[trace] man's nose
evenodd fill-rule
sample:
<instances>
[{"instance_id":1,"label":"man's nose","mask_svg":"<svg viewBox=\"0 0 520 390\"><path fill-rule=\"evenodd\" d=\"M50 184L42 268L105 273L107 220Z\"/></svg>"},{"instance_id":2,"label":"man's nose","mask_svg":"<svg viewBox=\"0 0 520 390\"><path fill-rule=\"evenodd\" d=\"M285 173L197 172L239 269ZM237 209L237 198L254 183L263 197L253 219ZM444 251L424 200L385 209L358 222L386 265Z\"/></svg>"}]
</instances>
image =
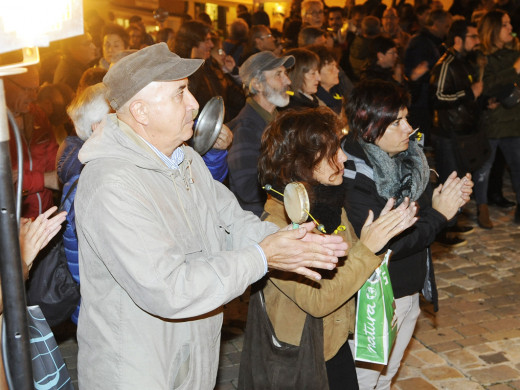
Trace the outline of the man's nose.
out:
<instances>
[{"instance_id":1,"label":"man's nose","mask_svg":"<svg viewBox=\"0 0 520 390\"><path fill-rule=\"evenodd\" d=\"M197 101L193 95L189 90L187 90L187 94L186 99L187 97L187 101L186 105L188 110L198 110L199 106L198 102Z\"/></svg>"}]
</instances>

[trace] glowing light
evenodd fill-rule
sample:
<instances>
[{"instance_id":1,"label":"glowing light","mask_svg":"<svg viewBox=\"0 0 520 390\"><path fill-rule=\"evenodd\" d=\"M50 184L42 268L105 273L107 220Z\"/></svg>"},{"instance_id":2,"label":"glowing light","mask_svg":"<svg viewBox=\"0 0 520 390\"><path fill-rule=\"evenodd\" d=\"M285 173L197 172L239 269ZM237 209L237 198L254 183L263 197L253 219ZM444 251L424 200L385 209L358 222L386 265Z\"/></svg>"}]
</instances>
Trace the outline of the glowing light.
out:
<instances>
[{"instance_id":1,"label":"glowing light","mask_svg":"<svg viewBox=\"0 0 520 390\"><path fill-rule=\"evenodd\" d=\"M0 53L33 46L48 46L50 41L62 39L83 34L83 13L81 0L18 0L17 2L11 1L2 1L0 5Z\"/></svg>"}]
</instances>

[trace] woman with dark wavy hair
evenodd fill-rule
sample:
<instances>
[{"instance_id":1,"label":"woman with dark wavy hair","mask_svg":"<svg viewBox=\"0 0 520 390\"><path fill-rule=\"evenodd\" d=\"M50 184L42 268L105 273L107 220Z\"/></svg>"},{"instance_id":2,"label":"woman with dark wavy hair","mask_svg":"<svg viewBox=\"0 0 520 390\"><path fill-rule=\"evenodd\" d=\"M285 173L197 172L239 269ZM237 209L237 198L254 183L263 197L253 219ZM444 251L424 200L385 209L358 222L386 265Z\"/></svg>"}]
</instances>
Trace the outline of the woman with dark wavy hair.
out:
<instances>
[{"instance_id":1,"label":"woman with dark wavy hair","mask_svg":"<svg viewBox=\"0 0 520 390\"><path fill-rule=\"evenodd\" d=\"M396 302L397 336L386 368L381 365L358 363L356 370L361 389L389 389L393 377L398 369L405 350L412 336L419 313L419 291L429 300L433 300L435 311L437 311L437 295L429 247L437 235L455 215L460 207L469 201L472 184L470 175L458 179L455 172L433 192L429 184L430 171L426 158L415 140L409 137L414 133L407 120L409 97L405 91L394 83L378 80L367 80L359 83L353 90L347 102L346 111L350 134L342 141L342 148L348 157L344 171L345 207L357 235L362 234L367 213L371 211L376 215L383 211L389 199L395 199L397 206L406 199L419 203L419 221L409 229L397 235L375 254L382 254L388 249L393 250L389 265L389 272Z\"/></svg>"},{"instance_id":2,"label":"woman with dark wavy hair","mask_svg":"<svg viewBox=\"0 0 520 390\"><path fill-rule=\"evenodd\" d=\"M320 282L312 283L285 272L270 272L264 286L251 296L245 345L242 355L239 388L248 389L278 388L319 389L358 389L353 358L347 343L348 335L354 332L355 304L353 296L381 263L381 259L374 254L382 249L392 237L415 223L415 205L405 201L398 209L392 210L394 200L389 200L379 218L374 221L373 213L367 213L368 217L358 240L342 206L345 191L341 188L343 167L346 157L340 147L340 141L342 125L333 111L325 107L313 109L291 110L279 115L265 131L262 137L261 152L258 165L261 185L269 184L281 194L287 184L297 181L305 184L310 200L310 214L320 222L328 233L338 232L349 245L350 250L348 255L334 272L326 272ZM257 304L260 294L264 295L267 314L279 341L302 348L311 348L300 343L304 338L302 332L308 316L319 322L318 338L321 343L313 352L314 365L308 367L311 377L307 383L277 382L276 368L255 355L261 346L246 347L255 320L251 315L255 310L251 305ZM286 214L282 196L271 190L263 211L265 219L283 227L291 222ZM322 367L323 380L316 383L315 367ZM301 372L295 378L307 374Z\"/></svg>"}]
</instances>

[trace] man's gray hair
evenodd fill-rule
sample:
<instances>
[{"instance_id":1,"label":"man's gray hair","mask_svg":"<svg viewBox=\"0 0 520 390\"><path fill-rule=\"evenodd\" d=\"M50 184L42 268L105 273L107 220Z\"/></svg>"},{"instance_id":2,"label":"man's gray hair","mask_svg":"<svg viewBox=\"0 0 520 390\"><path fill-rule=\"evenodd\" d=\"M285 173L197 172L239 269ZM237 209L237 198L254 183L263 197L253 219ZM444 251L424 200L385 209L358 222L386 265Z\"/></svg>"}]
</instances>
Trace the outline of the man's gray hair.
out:
<instances>
[{"instance_id":1,"label":"man's gray hair","mask_svg":"<svg viewBox=\"0 0 520 390\"><path fill-rule=\"evenodd\" d=\"M110 107L105 97L106 91L106 87L102 82L88 87L71 102L67 109L67 113L73 122L78 137L85 141L92 135L92 125L95 124L100 123L105 116L110 112Z\"/></svg>"},{"instance_id":2,"label":"man's gray hair","mask_svg":"<svg viewBox=\"0 0 520 390\"><path fill-rule=\"evenodd\" d=\"M258 71L254 73L251 79L251 81L256 80L257 82L261 84L265 84L266 80L266 76L265 71L258 70ZM245 86L251 95L255 95L259 93L259 92L253 87L252 82Z\"/></svg>"}]
</instances>

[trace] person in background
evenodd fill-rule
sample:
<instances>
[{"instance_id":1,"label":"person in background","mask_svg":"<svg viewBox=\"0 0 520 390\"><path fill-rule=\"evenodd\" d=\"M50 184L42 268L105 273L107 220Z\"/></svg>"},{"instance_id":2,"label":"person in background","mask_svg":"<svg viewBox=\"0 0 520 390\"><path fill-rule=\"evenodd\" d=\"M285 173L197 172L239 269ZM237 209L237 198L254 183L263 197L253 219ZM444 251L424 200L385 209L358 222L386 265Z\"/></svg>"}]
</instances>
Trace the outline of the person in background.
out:
<instances>
[{"instance_id":1,"label":"person in background","mask_svg":"<svg viewBox=\"0 0 520 390\"><path fill-rule=\"evenodd\" d=\"M301 3L301 9L302 27L310 26L321 29L324 25L325 18L324 13L324 7L323 3L319 0L306 0Z\"/></svg>"},{"instance_id":2,"label":"person in background","mask_svg":"<svg viewBox=\"0 0 520 390\"><path fill-rule=\"evenodd\" d=\"M263 9L259 9L253 13L251 17L251 22L252 26L263 25L267 27L270 27L270 19L268 14Z\"/></svg>"},{"instance_id":3,"label":"person in background","mask_svg":"<svg viewBox=\"0 0 520 390\"><path fill-rule=\"evenodd\" d=\"M53 84L64 83L68 85L74 91L77 89L81 76L93 63L96 58L96 48L89 33L81 35L61 41L64 54L59 63L54 74Z\"/></svg>"},{"instance_id":4,"label":"person in background","mask_svg":"<svg viewBox=\"0 0 520 390\"><path fill-rule=\"evenodd\" d=\"M144 34L143 30L140 26L131 24L126 30L127 33L129 37L129 43L128 47L129 49L138 50L146 46L144 42Z\"/></svg>"},{"instance_id":5,"label":"person in background","mask_svg":"<svg viewBox=\"0 0 520 390\"><path fill-rule=\"evenodd\" d=\"M225 40L222 45L224 50L226 54L232 56L236 64L238 64L242 55L243 51L247 44L249 32L249 27L245 20L239 17L229 25L229 38Z\"/></svg>"},{"instance_id":6,"label":"person in background","mask_svg":"<svg viewBox=\"0 0 520 390\"><path fill-rule=\"evenodd\" d=\"M352 81L359 81L362 69L367 65L370 49L373 39L379 35L381 31L380 21L377 17L369 15L364 17L361 26L361 31L359 35L356 35L351 44L349 50L349 58L350 68L352 71L352 75L348 74Z\"/></svg>"},{"instance_id":7,"label":"person in background","mask_svg":"<svg viewBox=\"0 0 520 390\"><path fill-rule=\"evenodd\" d=\"M104 29L103 38L103 55L99 62L98 66L107 70L113 62L113 56L129 48L129 38L128 34L121 26L114 24L107 24Z\"/></svg>"},{"instance_id":8,"label":"person in background","mask_svg":"<svg viewBox=\"0 0 520 390\"><path fill-rule=\"evenodd\" d=\"M479 208L488 203L487 195L489 176L497 148L501 150L510 169L512 183L516 196L517 205L513 222L520 225L520 131L518 125L520 118L520 105L516 104L508 109L500 100L511 93L513 85L520 82L520 46L517 38L513 36L510 16L502 10L494 10L485 14L478 24L478 28L481 44L481 48L487 59L487 64L484 69L483 81L484 85L483 95L494 98L482 115L481 125L485 131L491 147L491 156L475 174L475 198Z\"/></svg>"},{"instance_id":9,"label":"person in background","mask_svg":"<svg viewBox=\"0 0 520 390\"><path fill-rule=\"evenodd\" d=\"M39 83L39 74L37 66L29 66L26 73L18 74L5 77L4 85L6 104L13 115L19 130L22 139L23 167L18 167L16 142L11 128L11 135L9 141L11 160L13 172L13 180L18 180L18 170L23 170L23 187L22 216L28 218L35 218L46 210L53 206L53 190L59 190L58 181L55 168L56 153L58 148L49 120L43 110L35 104Z\"/></svg>"},{"instance_id":10,"label":"person in background","mask_svg":"<svg viewBox=\"0 0 520 390\"><path fill-rule=\"evenodd\" d=\"M152 36L146 32L146 28L141 16L133 15L129 20L130 25L127 30L129 34L130 38L130 49L134 49L138 50L144 47L155 44L154 40ZM140 35L136 30L132 30L131 27L136 27L140 29ZM134 35L132 38L132 33Z\"/></svg>"},{"instance_id":11,"label":"person in background","mask_svg":"<svg viewBox=\"0 0 520 390\"><path fill-rule=\"evenodd\" d=\"M293 93L290 97L289 104L283 109L306 108L315 108L319 106L319 101L316 95L320 81L320 75L319 68L320 60L317 54L312 51L305 49L291 49L286 54L295 57L295 63L293 67L288 70L288 75L291 81L291 86Z\"/></svg>"},{"instance_id":12,"label":"person in background","mask_svg":"<svg viewBox=\"0 0 520 390\"><path fill-rule=\"evenodd\" d=\"M379 36L374 38L370 46L370 50L368 62L362 70L361 75L361 80L370 79L377 79L402 84L403 80L402 75L402 71L396 71L396 66L400 66L398 64L399 56L397 46L394 40L383 36Z\"/></svg>"},{"instance_id":13,"label":"person in background","mask_svg":"<svg viewBox=\"0 0 520 390\"><path fill-rule=\"evenodd\" d=\"M399 24L399 18L398 14L397 9L392 7L393 8L388 8L384 11L382 19L382 35L393 40L396 44L400 58L404 58L406 48L410 39L410 35L402 30Z\"/></svg>"},{"instance_id":14,"label":"person in background","mask_svg":"<svg viewBox=\"0 0 520 390\"><path fill-rule=\"evenodd\" d=\"M424 135L426 145L431 146L432 111L430 101L430 92L429 85L430 71L439 59L441 55L441 46L448 33L451 23L451 15L444 10L432 11L428 13L427 26L410 39L403 61L404 65L404 73L407 78L412 79L412 72L422 63L426 62L428 69L421 77L417 79L414 88L410 89L412 98L410 108L409 117L410 123L414 128L418 128Z\"/></svg>"},{"instance_id":15,"label":"person in background","mask_svg":"<svg viewBox=\"0 0 520 390\"><path fill-rule=\"evenodd\" d=\"M20 226L19 233L20 252L23 277L24 281L29 279L29 272L37 255L61 229L61 224L65 221L66 212L61 212L50 218L57 211L57 207L53 206L37 217L33 220L30 218L21 218L19 225ZM5 376L5 367L4 369L2 354L0 354L0 389L5 390L9 389ZM2 322L3 304L1 289L0 284L0 323ZM2 342L2 336L0 333L0 345Z\"/></svg>"},{"instance_id":16,"label":"person in background","mask_svg":"<svg viewBox=\"0 0 520 390\"><path fill-rule=\"evenodd\" d=\"M238 68L232 56L226 54L222 47L222 38L217 33L213 32L211 34L213 46L211 50L211 55L207 62L211 62L212 66L217 74L222 78L222 82L225 86L225 95L223 96L225 103L225 108L227 112L226 116L229 120L236 117L245 104L245 95L240 78L238 74Z\"/></svg>"},{"instance_id":17,"label":"person in background","mask_svg":"<svg viewBox=\"0 0 520 390\"><path fill-rule=\"evenodd\" d=\"M83 90L89 86L102 82L103 77L107 72L107 70L102 68L93 67L86 70L81 77L78 87L76 91L76 96L81 94Z\"/></svg>"},{"instance_id":18,"label":"person in background","mask_svg":"<svg viewBox=\"0 0 520 390\"><path fill-rule=\"evenodd\" d=\"M333 110L336 114L340 115L344 114L343 106L344 98L339 83L339 75L340 71L337 64L336 59L332 50L322 45L320 46L313 45L308 47L309 50L317 54L319 61L319 68L320 82L317 89L316 96L321 103Z\"/></svg>"},{"instance_id":19,"label":"person in background","mask_svg":"<svg viewBox=\"0 0 520 390\"><path fill-rule=\"evenodd\" d=\"M249 31L249 40L247 45L244 49L243 53L238 64L239 66L245 62L245 60L254 54L265 50L272 51L276 50L275 40L269 28L263 25L254 25Z\"/></svg>"},{"instance_id":20,"label":"person in background","mask_svg":"<svg viewBox=\"0 0 520 390\"><path fill-rule=\"evenodd\" d=\"M239 74L248 94L246 104L237 117L227 124L235 136L228 157L230 190L235 194L241 207L245 210L251 211L258 216L262 214L266 196L265 191L259 186L257 166L261 138L265 128L274 118L277 114L277 108L286 106L289 102L288 90L291 82L287 75L287 69L292 67L295 61L293 56L277 57L270 51L263 51L252 56L240 67Z\"/></svg>"},{"instance_id":21,"label":"person in background","mask_svg":"<svg viewBox=\"0 0 520 390\"><path fill-rule=\"evenodd\" d=\"M327 29L332 35L334 43L334 48L345 49L346 47L347 39L346 41L347 29L344 25L343 14L343 8L335 6L328 9L327 22Z\"/></svg>"},{"instance_id":22,"label":"person in background","mask_svg":"<svg viewBox=\"0 0 520 390\"><path fill-rule=\"evenodd\" d=\"M66 108L74 96L74 93L67 84L47 84L40 87L37 97L36 104L44 111L50 122L54 136L59 146L72 129L69 126L69 121L66 112Z\"/></svg>"},{"instance_id":23,"label":"person in background","mask_svg":"<svg viewBox=\"0 0 520 390\"><path fill-rule=\"evenodd\" d=\"M243 19L247 24L249 29L252 25L251 15L249 12L246 6L242 4L238 4L237 7L237 18Z\"/></svg>"},{"instance_id":24,"label":"person in background","mask_svg":"<svg viewBox=\"0 0 520 390\"><path fill-rule=\"evenodd\" d=\"M469 24L464 20L456 20L451 25L446 42L448 49L432 70L430 81L434 114L437 119L433 126L432 131L435 136L435 166L438 173L440 182L444 182L454 170L463 175L455 150L457 146L453 141L454 135L469 135L479 133L480 105L477 101L483 90L483 82L479 79L478 70L468 57L478 49L480 42L476 25ZM461 246L467 242L457 236L471 233L474 229L470 226L457 225L454 217L452 225L437 238L437 242L453 247ZM490 229L492 225L486 205L482 205L477 212L479 226Z\"/></svg>"},{"instance_id":25,"label":"person in background","mask_svg":"<svg viewBox=\"0 0 520 390\"><path fill-rule=\"evenodd\" d=\"M226 78L222 68L217 61L212 60L211 51L214 47L210 26L200 21L186 21L178 30L173 51L182 57L194 59L201 59L205 61L201 67L189 77L190 91L195 97L202 110L213 97L218 96L223 97L225 108L225 121L233 118L240 110L244 102L242 91L236 88L235 82L230 78ZM224 124L215 145L203 157L213 176L220 181L224 181L228 173L227 160L227 150L234 136ZM234 69L234 60L228 55L227 60L229 68Z\"/></svg>"},{"instance_id":26,"label":"person in background","mask_svg":"<svg viewBox=\"0 0 520 390\"><path fill-rule=\"evenodd\" d=\"M303 48L310 45L327 45L327 32L319 28L308 26L307 27L303 27L300 31L298 35L298 47Z\"/></svg>"},{"instance_id":27,"label":"person in background","mask_svg":"<svg viewBox=\"0 0 520 390\"><path fill-rule=\"evenodd\" d=\"M63 193L62 197L63 209L67 211L66 225L63 234L63 239L65 254L69 270L76 282L80 284L80 279L78 255L78 242L76 231L74 200L77 188L77 184L83 165L78 158L79 152L84 143L100 125L102 121L110 111L109 105L105 98L106 88L101 82L84 89L71 103L67 108L67 112L74 125L77 136L70 136L66 138L58 151L56 159L56 167L58 176L63 188ZM71 318L72 322L77 324L79 316L80 305L79 303ZM65 199L66 194L70 195Z\"/></svg>"}]
</instances>

